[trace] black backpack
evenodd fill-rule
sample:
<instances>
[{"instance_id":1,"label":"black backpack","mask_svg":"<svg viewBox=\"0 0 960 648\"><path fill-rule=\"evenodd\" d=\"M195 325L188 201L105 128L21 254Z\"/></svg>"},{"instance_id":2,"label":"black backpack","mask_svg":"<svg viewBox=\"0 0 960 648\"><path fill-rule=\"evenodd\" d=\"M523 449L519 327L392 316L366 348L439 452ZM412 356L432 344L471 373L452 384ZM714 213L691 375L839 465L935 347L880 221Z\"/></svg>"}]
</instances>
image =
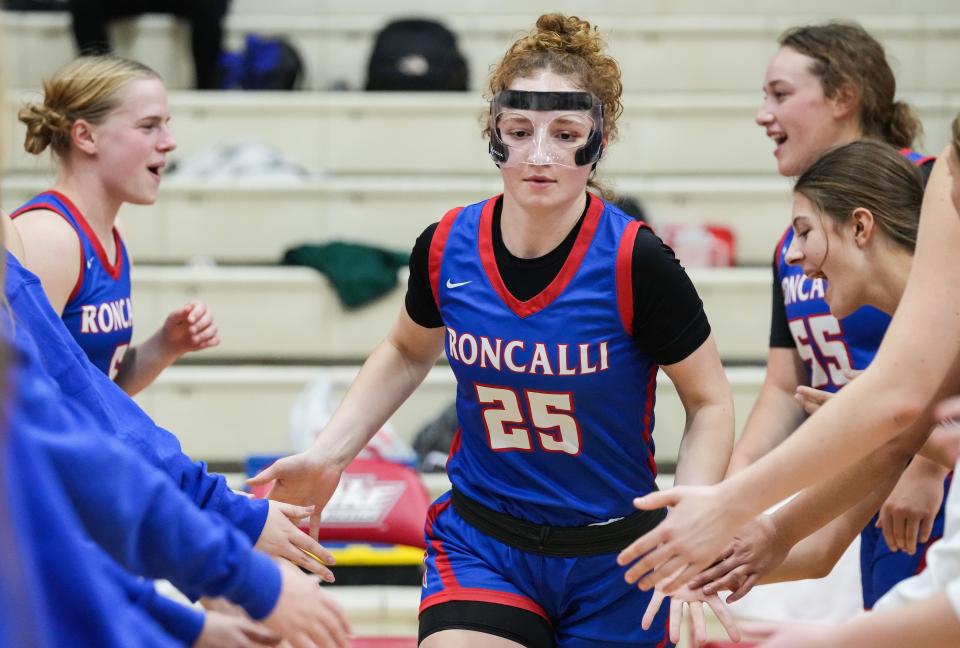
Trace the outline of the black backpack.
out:
<instances>
[{"instance_id":1,"label":"black backpack","mask_svg":"<svg viewBox=\"0 0 960 648\"><path fill-rule=\"evenodd\" d=\"M375 91L466 91L468 86L468 74L466 62L458 50L456 36L440 23L431 20L417 19L392 21L378 33L368 67L366 90Z\"/></svg>"}]
</instances>

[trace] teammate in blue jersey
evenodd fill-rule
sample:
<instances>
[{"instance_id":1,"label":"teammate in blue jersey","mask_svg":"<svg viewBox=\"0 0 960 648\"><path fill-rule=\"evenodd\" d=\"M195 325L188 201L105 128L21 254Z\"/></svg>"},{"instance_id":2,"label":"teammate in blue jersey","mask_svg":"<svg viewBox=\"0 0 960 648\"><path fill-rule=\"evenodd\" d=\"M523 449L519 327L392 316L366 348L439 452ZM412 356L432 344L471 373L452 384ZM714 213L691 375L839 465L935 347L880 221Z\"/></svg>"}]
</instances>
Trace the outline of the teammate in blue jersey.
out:
<instances>
[{"instance_id":1,"label":"teammate in blue jersey","mask_svg":"<svg viewBox=\"0 0 960 648\"><path fill-rule=\"evenodd\" d=\"M43 102L24 105L18 116L27 128L25 149L35 155L51 147L59 165L60 174L53 188L36 196L12 214L26 249L25 265L39 276L52 305L59 312L71 333L96 366L132 395L142 390L182 354L215 346L220 340L210 311L203 302L193 301L170 314L159 330L142 344L131 348L133 317L130 289L130 258L115 223L122 204L153 204L166 158L176 145L168 126L169 116L165 87L155 72L141 64L109 56L78 58L44 83Z\"/></svg>"},{"instance_id":2,"label":"teammate in blue jersey","mask_svg":"<svg viewBox=\"0 0 960 648\"><path fill-rule=\"evenodd\" d=\"M764 86L765 99L757 115L757 122L774 141L779 173L785 176L797 176L825 150L860 139L881 140L901 149L904 156L928 175L933 160L909 150L921 125L907 105L894 101L895 81L881 45L858 25L830 23L789 29L780 39L781 47L768 66ZM795 394L807 387L834 393L871 362L889 324L890 316L868 305L839 320L832 315L824 296L829 288L823 277L805 277L801 268L787 264L786 253L795 238L794 230L788 227L775 250L771 333L766 378L734 451L729 473L737 472L776 446L800 424L806 414ZM942 534L944 482L948 470L920 456L914 460L877 516L864 528L861 541L861 572L863 604L867 609L894 584L921 569L926 548Z\"/></svg>"},{"instance_id":3,"label":"teammate in blue jersey","mask_svg":"<svg viewBox=\"0 0 960 648\"><path fill-rule=\"evenodd\" d=\"M450 212L421 235L414 247L405 306L387 340L373 352L332 419L309 451L277 462L253 481L278 480L271 496L289 502L318 504L313 524L338 483L343 469L424 377L444 349L457 380L458 432L451 447L447 470L453 489L431 505L426 523L425 571L420 610L420 646L439 646L667 646L679 636L680 614L674 613L668 634L667 609L641 624L650 595L626 584L615 554L663 517L664 511L635 513L632 498L655 489L653 414L657 374L661 367L676 387L688 415L675 473L678 483L713 483L724 473L732 444L733 416L730 390L698 294L670 250L647 228L587 190L604 149L615 136L622 89L618 64L604 53L597 29L579 18L550 14L540 17L534 30L510 48L490 77L489 151L503 179L503 194ZM690 609L702 615L702 597ZM680 599L670 604L679 613Z\"/></svg>"}]
</instances>

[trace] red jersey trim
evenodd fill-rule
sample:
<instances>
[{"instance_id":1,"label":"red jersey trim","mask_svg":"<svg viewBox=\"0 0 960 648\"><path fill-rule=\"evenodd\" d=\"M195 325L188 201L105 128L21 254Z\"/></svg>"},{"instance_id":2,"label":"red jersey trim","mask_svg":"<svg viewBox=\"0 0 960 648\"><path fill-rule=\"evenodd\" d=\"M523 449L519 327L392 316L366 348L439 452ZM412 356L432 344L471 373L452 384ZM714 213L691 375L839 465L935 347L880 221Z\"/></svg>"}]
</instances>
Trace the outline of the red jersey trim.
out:
<instances>
[{"instance_id":1,"label":"red jersey trim","mask_svg":"<svg viewBox=\"0 0 960 648\"><path fill-rule=\"evenodd\" d=\"M553 625L551 620L543 608L532 600L521 595L489 589L461 587L451 587L426 597L420 604L419 613L421 614L427 609L436 605L453 601L474 601L491 603L518 608L537 614Z\"/></svg>"},{"instance_id":2,"label":"red jersey trim","mask_svg":"<svg viewBox=\"0 0 960 648\"><path fill-rule=\"evenodd\" d=\"M448 464L459 451L461 447L462 435L462 430L458 427L456 431L452 440L450 448L448 452L448 456L447 461Z\"/></svg>"},{"instance_id":3,"label":"red jersey trim","mask_svg":"<svg viewBox=\"0 0 960 648\"><path fill-rule=\"evenodd\" d=\"M592 194L587 194L590 203L583 223L569 255L560 271L550 284L539 294L526 301L519 301L507 289L497 267L493 247L492 223L494 207L500 196L489 199L483 208L480 221L478 246L482 264L492 286L509 308L519 317L525 318L538 312L552 303L563 291L572 279L578 269L592 241L605 205L601 200Z\"/></svg>"},{"instance_id":4,"label":"red jersey trim","mask_svg":"<svg viewBox=\"0 0 960 648\"><path fill-rule=\"evenodd\" d=\"M652 427L651 422L655 398L656 386L656 379L659 366L652 363L648 380L642 433L644 442L647 446L648 452L647 465L655 478L658 473L658 471L654 455L650 447L652 435L651 433Z\"/></svg>"},{"instance_id":5,"label":"red jersey trim","mask_svg":"<svg viewBox=\"0 0 960 648\"><path fill-rule=\"evenodd\" d=\"M120 276L124 261L124 256L122 240L116 227L112 228L116 251L116 263L110 263L100 241L80 211L70 199L61 193L53 190L49 190L43 193L55 196L62 202L90 241L102 265L112 279L117 280ZM19 209L11 214L9 218L13 219L27 212L44 209L60 214L65 220L69 221L60 211L59 207L51 203L37 203ZM78 282L70 296L71 300L78 291L83 279L85 262L82 244L81 240L81 268Z\"/></svg>"},{"instance_id":6,"label":"red jersey trim","mask_svg":"<svg viewBox=\"0 0 960 648\"><path fill-rule=\"evenodd\" d=\"M449 210L439 222L431 241L428 259L428 270L430 283L434 299L439 311L440 306L439 295L440 275L444 249L449 233L456 218L462 210L462 206Z\"/></svg>"},{"instance_id":7,"label":"red jersey trim","mask_svg":"<svg viewBox=\"0 0 960 648\"><path fill-rule=\"evenodd\" d=\"M664 634L663 638L656 646L656 648L666 648L669 644L670 613L670 611L668 607L668 611L667 620L665 626Z\"/></svg>"},{"instance_id":8,"label":"red jersey trim","mask_svg":"<svg viewBox=\"0 0 960 648\"><path fill-rule=\"evenodd\" d=\"M83 245L81 238L77 235L77 242L79 247L80 257L79 270L76 282L69 295L67 301L70 302L77 296L82 286L85 274L85 255ZM23 207L13 212L9 217L13 220L25 213L40 210L46 210L59 214L63 219L63 216L60 212L60 208L52 203L37 203Z\"/></svg>"},{"instance_id":9,"label":"red jersey trim","mask_svg":"<svg viewBox=\"0 0 960 648\"><path fill-rule=\"evenodd\" d=\"M114 226L112 230L116 251L116 258L114 263L110 262L100 241L83 215L70 199L61 193L52 190L47 192L61 200L70 212L90 241L98 258L110 277L115 280L119 279L124 261L123 245L119 232ZM85 259L81 259L82 264Z\"/></svg>"},{"instance_id":10,"label":"red jersey trim","mask_svg":"<svg viewBox=\"0 0 960 648\"><path fill-rule=\"evenodd\" d=\"M922 166L928 162L936 160L936 156L925 156L910 148L907 147L899 149L899 153L908 159L914 166L918 167ZM915 160L910 160L909 157L912 154L916 154L920 156Z\"/></svg>"},{"instance_id":11,"label":"red jersey trim","mask_svg":"<svg viewBox=\"0 0 960 648\"><path fill-rule=\"evenodd\" d=\"M633 253L636 237L642 224L636 220L626 226L619 243L616 260L616 288L618 308L624 329L629 336L633 336L634 302L633 298L632 265Z\"/></svg>"}]
</instances>

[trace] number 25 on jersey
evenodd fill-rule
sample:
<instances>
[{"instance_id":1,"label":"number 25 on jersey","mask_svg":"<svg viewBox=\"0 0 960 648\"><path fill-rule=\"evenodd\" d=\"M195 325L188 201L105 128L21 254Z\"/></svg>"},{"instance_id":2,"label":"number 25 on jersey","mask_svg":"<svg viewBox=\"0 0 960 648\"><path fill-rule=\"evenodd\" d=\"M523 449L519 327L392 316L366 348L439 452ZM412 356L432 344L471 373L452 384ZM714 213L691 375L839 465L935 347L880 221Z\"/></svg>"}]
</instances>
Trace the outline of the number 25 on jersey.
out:
<instances>
[{"instance_id":1,"label":"number 25 on jersey","mask_svg":"<svg viewBox=\"0 0 960 648\"><path fill-rule=\"evenodd\" d=\"M497 451L534 451L530 428L535 429L535 436L540 447L546 452L560 452L578 456L581 446L581 433L579 425L573 416L574 408L571 393L524 390L522 396L510 388L475 384L478 402L484 406L482 414L491 450ZM521 397L525 402L531 420L527 421L521 408Z\"/></svg>"}]
</instances>

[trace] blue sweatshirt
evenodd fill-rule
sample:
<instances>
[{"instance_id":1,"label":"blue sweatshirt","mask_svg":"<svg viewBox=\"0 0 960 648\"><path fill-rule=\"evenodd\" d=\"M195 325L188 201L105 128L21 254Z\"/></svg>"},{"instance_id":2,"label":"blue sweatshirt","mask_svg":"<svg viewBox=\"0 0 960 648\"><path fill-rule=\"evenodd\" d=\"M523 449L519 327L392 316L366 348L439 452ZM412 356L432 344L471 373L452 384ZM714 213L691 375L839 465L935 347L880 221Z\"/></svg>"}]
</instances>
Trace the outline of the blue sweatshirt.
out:
<instances>
[{"instance_id":1,"label":"blue sweatshirt","mask_svg":"<svg viewBox=\"0 0 960 648\"><path fill-rule=\"evenodd\" d=\"M185 606L158 594L152 581L136 577L123 569L96 545L90 542L100 556L100 568L110 575L126 594L129 601L133 604L140 607L148 614L172 637L187 646L193 646L201 633L205 622L205 613L194 608Z\"/></svg>"},{"instance_id":2,"label":"blue sweatshirt","mask_svg":"<svg viewBox=\"0 0 960 648\"><path fill-rule=\"evenodd\" d=\"M280 592L280 571L270 558L252 549L249 539L218 516L198 510L165 474L150 465L123 444L108 436L94 432L99 426L75 400L66 398L39 361L39 348L14 307L15 322L0 316L0 328L9 339L17 369L16 378L24 395L18 402L17 428L43 449L88 536L128 571L150 578L165 577L182 590L210 596L223 596L242 606L252 618L263 618L274 608Z\"/></svg>"},{"instance_id":3,"label":"blue sweatshirt","mask_svg":"<svg viewBox=\"0 0 960 648\"><path fill-rule=\"evenodd\" d=\"M100 558L94 553L92 544L83 537L82 528L43 443L37 443L28 425L25 430L20 423L27 418L20 403L54 405L50 391L39 387L34 377L17 377L7 390L14 395L3 404L4 429L0 433L0 646L7 648L58 648L64 646L83 648L166 648L183 644L173 640L141 609L131 604L128 596L111 576L100 569Z\"/></svg>"},{"instance_id":4,"label":"blue sweatshirt","mask_svg":"<svg viewBox=\"0 0 960 648\"><path fill-rule=\"evenodd\" d=\"M170 475L183 493L202 508L217 512L229 520L255 544L266 521L268 503L264 500L252 500L231 491L222 476L208 474L204 462L193 462L183 453L176 437L156 424L128 395L92 364L64 326L62 321L50 305L38 277L26 270L9 251L6 255L5 293L19 325L27 327L39 348L41 361L74 407L83 411L99 423L98 427L136 449L148 462Z\"/></svg>"}]
</instances>

